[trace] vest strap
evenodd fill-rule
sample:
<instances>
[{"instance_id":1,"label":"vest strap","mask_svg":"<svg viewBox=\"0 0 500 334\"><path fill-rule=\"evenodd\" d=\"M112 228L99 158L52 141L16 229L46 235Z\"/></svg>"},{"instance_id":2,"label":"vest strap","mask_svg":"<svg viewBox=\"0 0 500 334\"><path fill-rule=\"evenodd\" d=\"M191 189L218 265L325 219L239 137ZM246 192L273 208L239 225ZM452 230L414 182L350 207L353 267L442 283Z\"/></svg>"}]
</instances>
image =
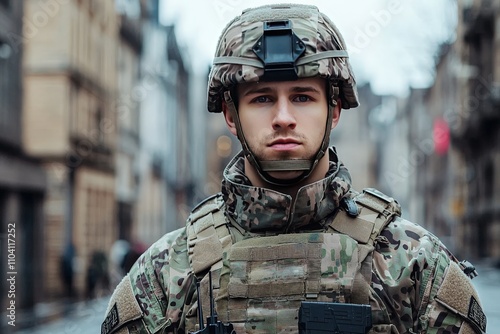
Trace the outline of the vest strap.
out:
<instances>
[{"instance_id":1,"label":"vest strap","mask_svg":"<svg viewBox=\"0 0 500 334\"><path fill-rule=\"evenodd\" d=\"M222 210L223 200L218 196L213 196L195 209L188 219L187 224L188 246L188 252L191 266L195 275L201 279L210 267L215 270L222 268L222 258L223 250L228 248L231 243L231 236Z\"/></svg>"}]
</instances>

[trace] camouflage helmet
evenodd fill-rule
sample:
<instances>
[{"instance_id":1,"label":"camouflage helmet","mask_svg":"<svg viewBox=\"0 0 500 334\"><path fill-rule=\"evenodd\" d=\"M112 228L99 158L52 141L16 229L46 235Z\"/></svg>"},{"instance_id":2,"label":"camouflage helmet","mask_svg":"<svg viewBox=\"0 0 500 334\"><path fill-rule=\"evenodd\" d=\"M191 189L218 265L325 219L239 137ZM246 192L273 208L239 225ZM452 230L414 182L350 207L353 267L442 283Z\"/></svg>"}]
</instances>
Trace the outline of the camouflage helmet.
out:
<instances>
[{"instance_id":1,"label":"camouflage helmet","mask_svg":"<svg viewBox=\"0 0 500 334\"><path fill-rule=\"evenodd\" d=\"M292 65L296 74L296 78L319 77L327 79L330 84L331 99L340 98L343 109L355 108L359 105L355 79L352 69L349 63L345 43L338 29L327 16L321 13L316 6L292 4L279 4L277 5L268 5L245 10L230 22L223 31L219 40L208 82L208 111L213 112L221 112L224 93L240 83L266 81L267 71L265 61L257 48L266 29L266 23L286 20L290 22L290 26L297 44L303 48L302 52L296 50L292 50L295 54ZM331 101L334 106L337 101Z\"/></svg>"}]
</instances>

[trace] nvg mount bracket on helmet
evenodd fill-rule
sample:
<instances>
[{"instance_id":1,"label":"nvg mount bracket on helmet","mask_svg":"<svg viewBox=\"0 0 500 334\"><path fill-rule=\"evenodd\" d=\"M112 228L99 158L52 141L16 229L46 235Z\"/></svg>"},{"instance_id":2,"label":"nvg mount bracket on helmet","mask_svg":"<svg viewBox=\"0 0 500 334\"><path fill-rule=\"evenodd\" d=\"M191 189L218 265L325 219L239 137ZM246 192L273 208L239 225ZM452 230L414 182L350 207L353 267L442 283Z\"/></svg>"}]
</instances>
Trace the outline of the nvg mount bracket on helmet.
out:
<instances>
[{"instance_id":1,"label":"nvg mount bracket on helmet","mask_svg":"<svg viewBox=\"0 0 500 334\"><path fill-rule=\"evenodd\" d=\"M281 21L269 21L263 22L263 34L255 44L253 50L257 56L264 64L264 73L262 77L262 81L289 81L298 79L297 71L295 62L305 51L305 45L300 39L292 30L292 24L290 20L283 20Z\"/></svg>"}]
</instances>

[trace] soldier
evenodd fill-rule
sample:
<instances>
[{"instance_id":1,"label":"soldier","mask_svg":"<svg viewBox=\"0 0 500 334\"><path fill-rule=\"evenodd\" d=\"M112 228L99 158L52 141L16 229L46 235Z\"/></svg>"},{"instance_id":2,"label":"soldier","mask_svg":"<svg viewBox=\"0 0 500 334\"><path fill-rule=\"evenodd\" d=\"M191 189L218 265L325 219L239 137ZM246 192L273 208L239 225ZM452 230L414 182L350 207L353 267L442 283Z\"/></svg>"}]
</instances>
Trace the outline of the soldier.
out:
<instances>
[{"instance_id":1,"label":"soldier","mask_svg":"<svg viewBox=\"0 0 500 334\"><path fill-rule=\"evenodd\" d=\"M362 333L485 333L486 321L479 299L468 278L476 273L467 262L460 263L435 236L423 228L400 217L400 207L395 200L373 189L366 189L360 192L351 189L351 176L329 143L330 131L338 125L341 110L357 107L359 103L354 78L343 38L334 24L314 6L298 5L270 5L246 10L227 25L220 38L209 79L208 108L209 112L222 112L229 129L240 140L243 149L224 169L221 192L205 200L192 211L185 227L166 234L143 254L116 289L110 301L101 333L190 333L202 329L204 315L216 312L219 320L218 333L255 333L308 332L313 321L327 332L342 333L341 325L335 323L339 306L362 306L369 314L360 316L367 322L362 325L359 319L345 318ZM309 310L305 307L319 306L319 313Z\"/></svg>"}]
</instances>

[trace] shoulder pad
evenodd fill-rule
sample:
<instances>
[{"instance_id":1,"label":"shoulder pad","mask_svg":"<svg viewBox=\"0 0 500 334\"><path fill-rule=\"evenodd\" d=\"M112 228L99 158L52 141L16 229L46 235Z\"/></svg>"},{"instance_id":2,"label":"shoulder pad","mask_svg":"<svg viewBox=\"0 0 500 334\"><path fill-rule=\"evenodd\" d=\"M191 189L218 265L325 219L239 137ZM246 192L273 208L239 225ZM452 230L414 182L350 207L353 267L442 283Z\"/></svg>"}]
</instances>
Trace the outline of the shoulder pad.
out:
<instances>
[{"instance_id":1,"label":"shoulder pad","mask_svg":"<svg viewBox=\"0 0 500 334\"><path fill-rule=\"evenodd\" d=\"M111 298L106 311L106 317L101 326L101 334L109 334L116 333L125 326L130 323L141 318L143 314L141 309L135 297L130 280L127 274L118 285L115 290Z\"/></svg>"},{"instance_id":2,"label":"shoulder pad","mask_svg":"<svg viewBox=\"0 0 500 334\"><path fill-rule=\"evenodd\" d=\"M376 212L385 216L401 216L401 207L399 203L393 198L384 194L381 192L373 188L365 188L362 193L355 197L356 202Z\"/></svg>"},{"instance_id":3,"label":"shoulder pad","mask_svg":"<svg viewBox=\"0 0 500 334\"><path fill-rule=\"evenodd\" d=\"M455 262L451 262L445 274L444 279L439 289L435 298L439 303L446 307L452 313L458 313L473 328L476 333L486 333L486 317L481 306L478 295L469 278Z\"/></svg>"},{"instance_id":4,"label":"shoulder pad","mask_svg":"<svg viewBox=\"0 0 500 334\"><path fill-rule=\"evenodd\" d=\"M373 244L375 238L379 235L380 231L396 217L401 215L401 208L397 201L375 189L371 188L366 188L360 193L356 193L352 192L352 197L347 196L342 199L340 205L340 209L336 215L331 225L333 229L341 233L348 235L359 242L365 244L369 243Z\"/></svg>"}]
</instances>

